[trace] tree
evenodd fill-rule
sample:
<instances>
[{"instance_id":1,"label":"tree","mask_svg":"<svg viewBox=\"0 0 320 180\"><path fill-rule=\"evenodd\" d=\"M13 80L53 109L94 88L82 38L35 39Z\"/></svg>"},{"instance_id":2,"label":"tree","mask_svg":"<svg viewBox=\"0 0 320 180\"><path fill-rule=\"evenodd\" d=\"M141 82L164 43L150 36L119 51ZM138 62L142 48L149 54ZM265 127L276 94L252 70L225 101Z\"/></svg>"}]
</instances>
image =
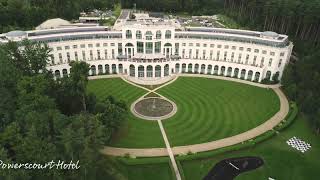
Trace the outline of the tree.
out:
<instances>
[{"instance_id":1,"label":"tree","mask_svg":"<svg viewBox=\"0 0 320 180\"><path fill-rule=\"evenodd\" d=\"M87 111L87 106L86 102L87 96L86 86L87 88L88 78L89 66L87 63L83 62L74 62L74 61L70 63L71 69L71 71L69 77L64 78L60 79L60 83L58 89L58 95L57 95L59 107L60 107L61 111L68 115L70 115L78 113L82 111Z\"/></svg>"}]
</instances>

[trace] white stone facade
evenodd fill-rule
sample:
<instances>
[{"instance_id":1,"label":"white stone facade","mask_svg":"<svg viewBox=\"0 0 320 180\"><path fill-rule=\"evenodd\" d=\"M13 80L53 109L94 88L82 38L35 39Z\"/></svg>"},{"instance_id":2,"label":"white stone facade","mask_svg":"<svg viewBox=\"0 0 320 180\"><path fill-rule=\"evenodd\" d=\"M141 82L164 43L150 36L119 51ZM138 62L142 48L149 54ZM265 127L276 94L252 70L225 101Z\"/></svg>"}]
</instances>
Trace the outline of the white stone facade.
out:
<instances>
[{"instance_id":1,"label":"white stone facade","mask_svg":"<svg viewBox=\"0 0 320 180\"><path fill-rule=\"evenodd\" d=\"M86 61L91 66L90 75L107 74L116 73L152 81L160 80L173 74L184 73L191 73L214 74L240 78L259 82L265 78L271 79L274 74L278 73L280 79L285 66L289 61L293 46L286 35L279 35L275 33L212 28L179 28L166 22L150 23L128 23L122 26L122 30L116 30L106 27L86 27L64 28L45 30L28 31L28 39L47 43L52 49L51 55L52 57L48 69L54 73L57 78L66 75L70 72L70 66L67 64L72 61ZM0 36L0 42L4 43L8 41L5 33Z\"/></svg>"}]
</instances>

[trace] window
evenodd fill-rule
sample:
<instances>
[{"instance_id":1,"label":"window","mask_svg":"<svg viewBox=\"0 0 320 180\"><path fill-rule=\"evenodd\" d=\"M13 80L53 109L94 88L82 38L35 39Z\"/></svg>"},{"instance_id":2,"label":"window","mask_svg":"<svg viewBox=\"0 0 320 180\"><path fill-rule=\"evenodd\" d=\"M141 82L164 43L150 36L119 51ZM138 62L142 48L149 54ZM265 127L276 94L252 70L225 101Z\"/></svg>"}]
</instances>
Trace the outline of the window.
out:
<instances>
[{"instance_id":1,"label":"window","mask_svg":"<svg viewBox=\"0 0 320 180\"><path fill-rule=\"evenodd\" d=\"M251 48L247 48L247 52L251 52Z\"/></svg>"},{"instance_id":2,"label":"window","mask_svg":"<svg viewBox=\"0 0 320 180\"><path fill-rule=\"evenodd\" d=\"M224 49L229 49L229 47L230 46L226 45L225 44Z\"/></svg>"},{"instance_id":3,"label":"window","mask_svg":"<svg viewBox=\"0 0 320 180\"><path fill-rule=\"evenodd\" d=\"M186 43L182 43L182 46L186 46Z\"/></svg>"},{"instance_id":4,"label":"window","mask_svg":"<svg viewBox=\"0 0 320 180\"><path fill-rule=\"evenodd\" d=\"M155 42L155 53L161 53L161 42Z\"/></svg>"},{"instance_id":5,"label":"window","mask_svg":"<svg viewBox=\"0 0 320 180\"><path fill-rule=\"evenodd\" d=\"M244 47L239 47L239 50L242 51L244 50Z\"/></svg>"},{"instance_id":6,"label":"window","mask_svg":"<svg viewBox=\"0 0 320 180\"><path fill-rule=\"evenodd\" d=\"M262 54L267 54L267 52L268 51L264 50L263 49Z\"/></svg>"},{"instance_id":7,"label":"window","mask_svg":"<svg viewBox=\"0 0 320 180\"><path fill-rule=\"evenodd\" d=\"M57 47L57 51L59 51L63 49L61 47Z\"/></svg>"},{"instance_id":8,"label":"window","mask_svg":"<svg viewBox=\"0 0 320 180\"><path fill-rule=\"evenodd\" d=\"M264 66L264 59L266 58L262 57L260 65L261 67Z\"/></svg>"},{"instance_id":9,"label":"window","mask_svg":"<svg viewBox=\"0 0 320 180\"><path fill-rule=\"evenodd\" d=\"M122 43L118 43L118 54L121 55L122 55Z\"/></svg>"},{"instance_id":10,"label":"window","mask_svg":"<svg viewBox=\"0 0 320 180\"><path fill-rule=\"evenodd\" d=\"M140 30L139 30L137 31L136 32L136 39L141 39L142 38L142 34Z\"/></svg>"},{"instance_id":11,"label":"window","mask_svg":"<svg viewBox=\"0 0 320 180\"><path fill-rule=\"evenodd\" d=\"M192 49L189 49L189 58L193 57L192 56Z\"/></svg>"},{"instance_id":12,"label":"window","mask_svg":"<svg viewBox=\"0 0 320 180\"><path fill-rule=\"evenodd\" d=\"M175 43L175 55L178 55L179 53L179 43Z\"/></svg>"},{"instance_id":13,"label":"window","mask_svg":"<svg viewBox=\"0 0 320 180\"><path fill-rule=\"evenodd\" d=\"M259 53L259 50L257 49L254 50L255 53Z\"/></svg>"},{"instance_id":14,"label":"window","mask_svg":"<svg viewBox=\"0 0 320 180\"><path fill-rule=\"evenodd\" d=\"M275 52L270 52L271 57L272 56L275 56Z\"/></svg>"},{"instance_id":15,"label":"window","mask_svg":"<svg viewBox=\"0 0 320 180\"><path fill-rule=\"evenodd\" d=\"M185 49L183 49L182 52L182 58L185 58Z\"/></svg>"},{"instance_id":16,"label":"window","mask_svg":"<svg viewBox=\"0 0 320 180\"><path fill-rule=\"evenodd\" d=\"M285 54L285 52L281 52L280 55L282 58Z\"/></svg>"},{"instance_id":17,"label":"window","mask_svg":"<svg viewBox=\"0 0 320 180\"><path fill-rule=\"evenodd\" d=\"M198 59L199 51L200 50L196 49L196 59Z\"/></svg>"},{"instance_id":18,"label":"window","mask_svg":"<svg viewBox=\"0 0 320 180\"><path fill-rule=\"evenodd\" d=\"M232 52L231 57L231 62L233 62L234 58L234 52Z\"/></svg>"},{"instance_id":19,"label":"window","mask_svg":"<svg viewBox=\"0 0 320 180\"><path fill-rule=\"evenodd\" d=\"M103 46L106 47L108 46L108 43L103 43Z\"/></svg>"},{"instance_id":20,"label":"window","mask_svg":"<svg viewBox=\"0 0 320 180\"><path fill-rule=\"evenodd\" d=\"M100 50L97 50L97 55L99 61L101 59Z\"/></svg>"},{"instance_id":21,"label":"window","mask_svg":"<svg viewBox=\"0 0 320 180\"><path fill-rule=\"evenodd\" d=\"M213 48L214 48L214 44L210 44L210 47Z\"/></svg>"},{"instance_id":22,"label":"window","mask_svg":"<svg viewBox=\"0 0 320 180\"><path fill-rule=\"evenodd\" d=\"M216 46L219 48L220 48L223 46L221 45Z\"/></svg>"},{"instance_id":23,"label":"window","mask_svg":"<svg viewBox=\"0 0 320 180\"><path fill-rule=\"evenodd\" d=\"M84 61L86 61L86 56L85 51L82 51L82 56Z\"/></svg>"},{"instance_id":24,"label":"window","mask_svg":"<svg viewBox=\"0 0 320 180\"><path fill-rule=\"evenodd\" d=\"M249 58L249 53L248 55L247 53L246 58L245 64L248 64Z\"/></svg>"},{"instance_id":25,"label":"window","mask_svg":"<svg viewBox=\"0 0 320 180\"><path fill-rule=\"evenodd\" d=\"M81 48L85 48L85 44L81 44L80 46Z\"/></svg>"},{"instance_id":26,"label":"window","mask_svg":"<svg viewBox=\"0 0 320 180\"><path fill-rule=\"evenodd\" d=\"M60 63L63 63L62 55L63 54L59 53L59 59Z\"/></svg>"},{"instance_id":27,"label":"window","mask_svg":"<svg viewBox=\"0 0 320 180\"><path fill-rule=\"evenodd\" d=\"M78 53L76 52L74 52L76 62L77 60L78 62Z\"/></svg>"},{"instance_id":28,"label":"window","mask_svg":"<svg viewBox=\"0 0 320 180\"><path fill-rule=\"evenodd\" d=\"M200 47L200 43L196 43L196 47Z\"/></svg>"},{"instance_id":29,"label":"window","mask_svg":"<svg viewBox=\"0 0 320 180\"><path fill-rule=\"evenodd\" d=\"M232 50L236 50L236 46L232 46Z\"/></svg>"},{"instance_id":30,"label":"window","mask_svg":"<svg viewBox=\"0 0 320 180\"><path fill-rule=\"evenodd\" d=\"M113 47L115 46L115 43L113 43L109 44Z\"/></svg>"},{"instance_id":31,"label":"window","mask_svg":"<svg viewBox=\"0 0 320 180\"><path fill-rule=\"evenodd\" d=\"M241 62L242 54L240 53L238 57L238 63L240 63Z\"/></svg>"},{"instance_id":32,"label":"window","mask_svg":"<svg viewBox=\"0 0 320 180\"><path fill-rule=\"evenodd\" d=\"M152 32L151 31L147 31L146 34L146 40L152 40Z\"/></svg>"},{"instance_id":33,"label":"window","mask_svg":"<svg viewBox=\"0 0 320 180\"><path fill-rule=\"evenodd\" d=\"M151 42L146 42L146 54L152 54L153 52L153 43Z\"/></svg>"},{"instance_id":34,"label":"window","mask_svg":"<svg viewBox=\"0 0 320 180\"><path fill-rule=\"evenodd\" d=\"M126 30L126 39L131 39L132 38L132 34L131 30Z\"/></svg>"},{"instance_id":35,"label":"window","mask_svg":"<svg viewBox=\"0 0 320 180\"><path fill-rule=\"evenodd\" d=\"M70 56L70 53L68 51L67 53L67 60L69 64L71 60Z\"/></svg>"},{"instance_id":36,"label":"window","mask_svg":"<svg viewBox=\"0 0 320 180\"><path fill-rule=\"evenodd\" d=\"M271 57L269 60L269 64L267 65L271 66L272 64L273 59Z\"/></svg>"},{"instance_id":37,"label":"window","mask_svg":"<svg viewBox=\"0 0 320 180\"><path fill-rule=\"evenodd\" d=\"M77 49L78 46L77 45L73 45L73 48L76 49Z\"/></svg>"},{"instance_id":38,"label":"window","mask_svg":"<svg viewBox=\"0 0 320 180\"><path fill-rule=\"evenodd\" d=\"M203 50L203 54L202 59L205 59L206 57L206 52L207 51Z\"/></svg>"},{"instance_id":39,"label":"window","mask_svg":"<svg viewBox=\"0 0 320 180\"><path fill-rule=\"evenodd\" d=\"M100 47L100 43L96 43L96 47Z\"/></svg>"},{"instance_id":40,"label":"window","mask_svg":"<svg viewBox=\"0 0 320 180\"><path fill-rule=\"evenodd\" d=\"M112 49L112 59L115 59L115 51L116 50Z\"/></svg>"},{"instance_id":41,"label":"window","mask_svg":"<svg viewBox=\"0 0 320 180\"><path fill-rule=\"evenodd\" d=\"M106 60L107 58L108 60L108 52L106 48L104 51L105 56L104 54Z\"/></svg>"},{"instance_id":42,"label":"window","mask_svg":"<svg viewBox=\"0 0 320 180\"><path fill-rule=\"evenodd\" d=\"M254 56L253 63L253 65L256 65L256 62L257 56Z\"/></svg>"},{"instance_id":43,"label":"window","mask_svg":"<svg viewBox=\"0 0 320 180\"><path fill-rule=\"evenodd\" d=\"M88 44L88 47L91 48L93 47L93 44Z\"/></svg>"},{"instance_id":44,"label":"window","mask_svg":"<svg viewBox=\"0 0 320 180\"><path fill-rule=\"evenodd\" d=\"M227 52L224 52L224 61L228 60L227 59Z\"/></svg>"},{"instance_id":45,"label":"window","mask_svg":"<svg viewBox=\"0 0 320 180\"><path fill-rule=\"evenodd\" d=\"M207 47L207 44L203 44L203 47Z\"/></svg>"},{"instance_id":46,"label":"window","mask_svg":"<svg viewBox=\"0 0 320 180\"><path fill-rule=\"evenodd\" d=\"M156 32L156 39L161 39L161 31L159 30L157 31Z\"/></svg>"},{"instance_id":47,"label":"window","mask_svg":"<svg viewBox=\"0 0 320 180\"><path fill-rule=\"evenodd\" d=\"M144 46L143 43L144 42L137 42L137 52L139 53L143 53L144 51L144 47L142 46Z\"/></svg>"},{"instance_id":48,"label":"window","mask_svg":"<svg viewBox=\"0 0 320 180\"><path fill-rule=\"evenodd\" d=\"M166 30L165 35L166 40L167 39L171 39L171 31L170 30Z\"/></svg>"},{"instance_id":49,"label":"window","mask_svg":"<svg viewBox=\"0 0 320 180\"><path fill-rule=\"evenodd\" d=\"M279 62L278 67L280 67L282 63L282 59L280 59Z\"/></svg>"},{"instance_id":50,"label":"window","mask_svg":"<svg viewBox=\"0 0 320 180\"><path fill-rule=\"evenodd\" d=\"M189 46L192 47L193 45L193 43L189 43Z\"/></svg>"},{"instance_id":51,"label":"window","mask_svg":"<svg viewBox=\"0 0 320 180\"><path fill-rule=\"evenodd\" d=\"M70 46L65 46L65 50L69 50L70 48Z\"/></svg>"},{"instance_id":52,"label":"window","mask_svg":"<svg viewBox=\"0 0 320 180\"><path fill-rule=\"evenodd\" d=\"M90 50L90 60L93 60L93 52L94 51Z\"/></svg>"}]
</instances>

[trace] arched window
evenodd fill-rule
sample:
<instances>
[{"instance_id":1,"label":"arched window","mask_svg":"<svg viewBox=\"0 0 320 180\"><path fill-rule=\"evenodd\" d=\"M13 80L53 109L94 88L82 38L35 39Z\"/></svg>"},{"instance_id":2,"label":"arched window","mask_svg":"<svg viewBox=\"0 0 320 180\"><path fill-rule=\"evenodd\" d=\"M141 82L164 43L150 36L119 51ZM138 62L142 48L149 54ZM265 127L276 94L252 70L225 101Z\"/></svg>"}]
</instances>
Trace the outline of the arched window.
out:
<instances>
[{"instance_id":1,"label":"arched window","mask_svg":"<svg viewBox=\"0 0 320 180\"><path fill-rule=\"evenodd\" d=\"M153 67L150 65L148 65L147 68L147 77L153 77Z\"/></svg>"},{"instance_id":2,"label":"arched window","mask_svg":"<svg viewBox=\"0 0 320 180\"><path fill-rule=\"evenodd\" d=\"M147 31L145 35L146 36L146 40L152 40L152 32L151 31Z\"/></svg>"},{"instance_id":3,"label":"arched window","mask_svg":"<svg viewBox=\"0 0 320 180\"><path fill-rule=\"evenodd\" d=\"M235 68L234 73L234 77L237 78L238 78L239 72L239 68Z\"/></svg>"},{"instance_id":4,"label":"arched window","mask_svg":"<svg viewBox=\"0 0 320 180\"><path fill-rule=\"evenodd\" d=\"M93 65L91 67L91 75L96 75L96 67L97 66Z\"/></svg>"},{"instance_id":5,"label":"arched window","mask_svg":"<svg viewBox=\"0 0 320 180\"><path fill-rule=\"evenodd\" d=\"M231 77L232 72L232 68L230 66L227 71L227 76L230 77Z\"/></svg>"},{"instance_id":6,"label":"arched window","mask_svg":"<svg viewBox=\"0 0 320 180\"><path fill-rule=\"evenodd\" d=\"M106 74L110 74L110 69L108 64L105 64L105 72Z\"/></svg>"},{"instance_id":7,"label":"arched window","mask_svg":"<svg viewBox=\"0 0 320 180\"><path fill-rule=\"evenodd\" d=\"M178 63L176 63L175 68L175 73L179 73L180 69L180 64Z\"/></svg>"},{"instance_id":8,"label":"arched window","mask_svg":"<svg viewBox=\"0 0 320 180\"><path fill-rule=\"evenodd\" d=\"M256 72L255 75L254 81L258 82L260 78L260 72Z\"/></svg>"},{"instance_id":9,"label":"arched window","mask_svg":"<svg viewBox=\"0 0 320 180\"><path fill-rule=\"evenodd\" d=\"M211 74L212 72L212 65L208 65L207 72L207 74Z\"/></svg>"},{"instance_id":10,"label":"arched window","mask_svg":"<svg viewBox=\"0 0 320 180\"><path fill-rule=\"evenodd\" d=\"M220 66L216 65L214 67L214 74L217 75L218 73L219 67Z\"/></svg>"},{"instance_id":11,"label":"arched window","mask_svg":"<svg viewBox=\"0 0 320 180\"><path fill-rule=\"evenodd\" d=\"M240 79L244 79L246 74L246 70L244 69L241 70Z\"/></svg>"},{"instance_id":12,"label":"arched window","mask_svg":"<svg viewBox=\"0 0 320 180\"><path fill-rule=\"evenodd\" d=\"M116 66L116 64L112 64L111 69L112 67L112 73L115 74L117 73Z\"/></svg>"},{"instance_id":13,"label":"arched window","mask_svg":"<svg viewBox=\"0 0 320 180\"><path fill-rule=\"evenodd\" d=\"M206 67L203 63L201 66L201 69L200 73L203 74L205 73L205 67Z\"/></svg>"},{"instance_id":14,"label":"arched window","mask_svg":"<svg viewBox=\"0 0 320 180\"><path fill-rule=\"evenodd\" d=\"M128 43L124 46L127 47L133 47L133 44L132 43Z\"/></svg>"},{"instance_id":15,"label":"arched window","mask_svg":"<svg viewBox=\"0 0 320 180\"><path fill-rule=\"evenodd\" d=\"M225 66L222 66L221 69L220 75L225 75Z\"/></svg>"},{"instance_id":16,"label":"arched window","mask_svg":"<svg viewBox=\"0 0 320 180\"><path fill-rule=\"evenodd\" d=\"M123 72L123 65L121 64L118 65L119 73L122 74Z\"/></svg>"},{"instance_id":17,"label":"arched window","mask_svg":"<svg viewBox=\"0 0 320 180\"><path fill-rule=\"evenodd\" d=\"M138 65L138 77L144 77L144 66L140 65L139 67Z\"/></svg>"},{"instance_id":18,"label":"arched window","mask_svg":"<svg viewBox=\"0 0 320 180\"><path fill-rule=\"evenodd\" d=\"M64 69L62 70L63 74L62 72L63 76L63 77L67 77L68 75L67 69Z\"/></svg>"},{"instance_id":19,"label":"arched window","mask_svg":"<svg viewBox=\"0 0 320 180\"><path fill-rule=\"evenodd\" d=\"M166 40L167 39L171 39L171 31L170 30L166 30L165 35Z\"/></svg>"},{"instance_id":20,"label":"arched window","mask_svg":"<svg viewBox=\"0 0 320 180\"><path fill-rule=\"evenodd\" d=\"M252 80L253 72L251 69L248 73L247 80L251 81Z\"/></svg>"},{"instance_id":21,"label":"arched window","mask_svg":"<svg viewBox=\"0 0 320 180\"><path fill-rule=\"evenodd\" d=\"M169 65L167 63L164 67L164 76L168 76L169 74Z\"/></svg>"},{"instance_id":22,"label":"arched window","mask_svg":"<svg viewBox=\"0 0 320 180\"><path fill-rule=\"evenodd\" d=\"M186 71L186 64L184 62L182 65L182 73L185 73Z\"/></svg>"},{"instance_id":23,"label":"arched window","mask_svg":"<svg viewBox=\"0 0 320 180\"><path fill-rule=\"evenodd\" d=\"M272 72L271 74L271 71L267 71L266 75L266 79L270 80L271 76Z\"/></svg>"},{"instance_id":24,"label":"arched window","mask_svg":"<svg viewBox=\"0 0 320 180\"><path fill-rule=\"evenodd\" d=\"M103 74L103 66L102 65L98 65L98 74Z\"/></svg>"},{"instance_id":25,"label":"arched window","mask_svg":"<svg viewBox=\"0 0 320 180\"><path fill-rule=\"evenodd\" d=\"M135 66L134 65L130 65L129 70L129 74L131 77L135 77Z\"/></svg>"},{"instance_id":26,"label":"arched window","mask_svg":"<svg viewBox=\"0 0 320 180\"><path fill-rule=\"evenodd\" d=\"M140 30L139 30L137 31L136 32L136 39L141 39L142 38L142 34Z\"/></svg>"},{"instance_id":27,"label":"arched window","mask_svg":"<svg viewBox=\"0 0 320 180\"><path fill-rule=\"evenodd\" d=\"M126 37L127 39L131 39L132 38L132 34L131 30L126 30Z\"/></svg>"},{"instance_id":28,"label":"arched window","mask_svg":"<svg viewBox=\"0 0 320 180\"><path fill-rule=\"evenodd\" d=\"M156 39L161 39L161 31L159 29L156 33Z\"/></svg>"},{"instance_id":29,"label":"arched window","mask_svg":"<svg viewBox=\"0 0 320 180\"><path fill-rule=\"evenodd\" d=\"M155 77L161 77L161 66L159 65L158 64L155 68Z\"/></svg>"},{"instance_id":30,"label":"arched window","mask_svg":"<svg viewBox=\"0 0 320 180\"><path fill-rule=\"evenodd\" d=\"M55 71L55 76L56 78L60 78L61 76L60 75L60 71L58 70Z\"/></svg>"},{"instance_id":31,"label":"arched window","mask_svg":"<svg viewBox=\"0 0 320 180\"><path fill-rule=\"evenodd\" d=\"M194 71L194 73L199 73L199 64L195 64Z\"/></svg>"},{"instance_id":32,"label":"arched window","mask_svg":"<svg viewBox=\"0 0 320 180\"><path fill-rule=\"evenodd\" d=\"M192 64L190 64L192 63L188 64L188 73L192 73Z\"/></svg>"}]
</instances>

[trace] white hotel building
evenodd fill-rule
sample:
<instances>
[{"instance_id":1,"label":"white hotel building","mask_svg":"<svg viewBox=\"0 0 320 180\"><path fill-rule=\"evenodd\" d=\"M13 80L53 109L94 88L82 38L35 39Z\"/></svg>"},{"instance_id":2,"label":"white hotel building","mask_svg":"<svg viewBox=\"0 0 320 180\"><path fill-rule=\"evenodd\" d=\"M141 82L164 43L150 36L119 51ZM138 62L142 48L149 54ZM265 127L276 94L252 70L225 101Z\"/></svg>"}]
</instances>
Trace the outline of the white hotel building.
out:
<instances>
[{"instance_id":1,"label":"white hotel building","mask_svg":"<svg viewBox=\"0 0 320 180\"><path fill-rule=\"evenodd\" d=\"M69 61L86 61L90 66L90 75L109 74L122 74L130 79L145 82L151 82L162 81L176 74L185 73L191 73L212 74L232 77L244 79L251 81L260 81L266 78L271 79L273 75L277 73L281 77L285 66L289 61L293 45L288 39L288 36L279 34L272 32L261 32L242 30L216 28L194 27L182 27L176 19L169 19L151 18L146 15L136 14L136 19L132 20L127 17L119 18L114 27L96 26L87 26L81 27L77 26L63 27L52 29L25 31L15 31L0 35L0 43L8 42L9 40L18 41L25 39L47 43L52 48L51 55L51 61L47 68L53 72L56 77L67 76L70 71Z\"/></svg>"}]
</instances>

